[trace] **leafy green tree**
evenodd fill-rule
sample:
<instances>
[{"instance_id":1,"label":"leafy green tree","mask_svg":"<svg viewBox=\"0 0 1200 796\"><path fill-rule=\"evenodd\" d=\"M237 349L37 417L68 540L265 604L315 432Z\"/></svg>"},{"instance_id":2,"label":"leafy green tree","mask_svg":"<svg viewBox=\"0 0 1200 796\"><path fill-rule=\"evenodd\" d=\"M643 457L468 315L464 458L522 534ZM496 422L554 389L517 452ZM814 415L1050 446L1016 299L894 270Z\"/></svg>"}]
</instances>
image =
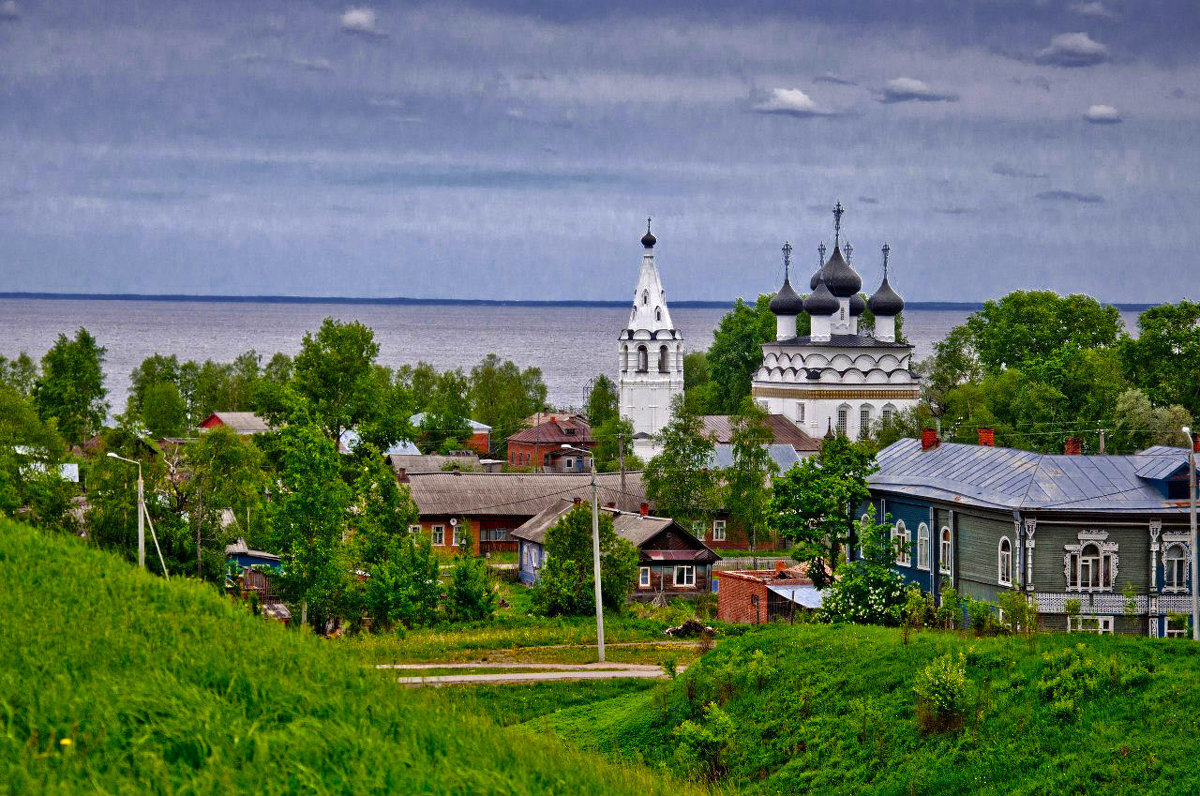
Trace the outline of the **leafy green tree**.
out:
<instances>
[{"instance_id":1,"label":"leafy green tree","mask_svg":"<svg viewBox=\"0 0 1200 796\"><path fill-rule=\"evenodd\" d=\"M904 581L894 568L897 551L890 538L890 525L877 522L872 507L867 517L857 522L856 535L861 545L862 556L840 567L836 578L825 584L819 618L826 622L837 623L841 622L895 626L900 624L906 599ZM810 565L810 578L814 572Z\"/></svg>"},{"instance_id":2,"label":"leafy green tree","mask_svg":"<svg viewBox=\"0 0 1200 796\"><path fill-rule=\"evenodd\" d=\"M767 422L767 413L751 399L747 397L737 415L733 417L731 440L733 452L733 465L723 473L728 497L726 502L733 520L745 533L751 550L755 550L759 541L768 529L771 504L769 482L779 471L778 465L771 457L767 446L775 440Z\"/></svg>"},{"instance_id":3,"label":"leafy green tree","mask_svg":"<svg viewBox=\"0 0 1200 796\"><path fill-rule=\"evenodd\" d=\"M624 464L627 471L640 470L644 465L632 452L633 427L631 422L613 414L600 426L592 426L592 432L595 443L592 453L597 470L603 472L615 472L620 468L621 447L624 446Z\"/></svg>"},{"instance_id":4,"label":"leafy green tree","mask_svg":"<svg viewBox=\"0 0 1200 796\"><path fill-rule=\"evenodd\" d=\"M496 354L489 354L472 369L469 378L468 400L470 407L469 418L493 427L493 432L498 438L503 439L520 429L525 418L546 408L547 388L543 381L541 370L537 368L528 368L523 371L509 359L502 362Z\"/></svg>"},{"instance_id":5,"label":"leafy green tree","mask_svg":"<svg viewBox=\"0 0 1200 796\"><path fill-rule=\"evenodd\" d=\"M277 351L263 368L262 377L265 381L278 385L284 385L291 381L293 374L293 364L291 356Z\"/></svg>"},{"instance_id":6,"label":"leafy green tree","mask_svg":"<svg viewBox=\"0 0 1200 796\"><path fill-rule=\"evenodd\" d=\"M293 384L295 390L311 404L314 420L331 440L337 440L345 430L354 428L376 410L377 393L373 365L380 349L371 329L358 322L343 322L327 317L315 334L305 333L300 352L295 358Z\"/></svg>"},{"instance_id":7,"label":"leafy green tree","mask_svg":"<svg viewBox=\"0 0 1200 796\"><path fill-rule=\"evenodd\" d=\"M1187 445L1188 441L1181 431L1182 426L1191 426L1192 418L1183 406L1155 407L1143 391L1132 387L1121 393L1116 402L1111 423L1111 434L1107 441L1107 449L1112 453L1134 453L1154 445Z\"/></svg>"},{"instance_id":8,"label":"leafy green tree","mask_svg":"<svg viewBox=\"0 0 1200 796\"><path fill-rule=\"evenodd\" d=\"M188 535L194 555L196 576L215 581L224 576L224 547L240 536L252 545L269 545L270 534L266 524L265 496L269 481L265 457L253 443L244 440L229 428L217 427L205 432L198 440L182 447L183 461L179 470L186 476L187 522L195 530ZM225 511L229 514L230 523L226 525Z\"/></svg>"},{"instance_id":9,"label":"leafy green tree","mask_svg":"<svg viewBox=\"0 0 1200 796\"><path fill-rule=\"evenodd\" d=\"M590 426L595 429L613 421L619 416L619 396L616 386L610 378L605 375L599 375L593 382L586 402L585 411Z\"/></svg>"},{"instance_id":10,"label":"leafy green tree","mask_svg":"<svg viewBox=\"0 0 1200 796\"><path fill-rule=\"evenodd\" d=\"M777 531L797 545L794 555L797 560L808 562L810 576L818 587L825 585L826 570L836 570L843 546L852 557L857 544L854 516L855 509L870 498L866 479L877 467L869 443L850 441L842 435L823 440L819 454L807 458L773 481L771 506Z\"/></svg>"},{"instance_id":11,"label":"leafy green tree","mask_svg":"<svg viewBox=\"0 0 1200 796\"><path fill-rule=\"evenodd\" d=\"M105 399L107 392L104 386L103 362L106 351L82 326L72 340L61 334L42 360L42 373L34 385L33 397L40 416L44 421L54 421L58 429L68 442L79 443L87 439L103 425L109 406Z\"/></svg>"},{"instance_id":12,"label":"leafy green tree","mask_svg":"<svg viewBox=\"0 0 1200 796\"><path fill-rule=\"evenodd\" d=\"M1193 417L1200 417L1200 380L1196 376L1200 371L1200 302L1182 301L1176 304L1155 306L1141 313L1138 321L1139 333L1136 338L1122 341L1121 358L1130 382L1144 391L1156 405L1180 405Z\"/></svg>"},{"instance_id":13,"label":"leafy green tree","mask_svg":"<svg viewBox=\"0 0 1200 796\"><path fill-rule=\"evenodd\" d=\"M368 619L373 630L384 631L399 623L408 628L432 623L435 619L440 595L438 562L427 535L410 533L410 528L418 520L418 513L406 486L398 485L393 472L372 448L360 460L360 472L355 484L355 509L351 514L351 551L356 567L366 571L370 576L356 583L355 613Z\"/></svg>"},{"instance_id":14,"label":"leafy green tree","mask_svg":"<svg viewBox=\"0 0 1200 796\"><path fill-rule=\"evenodd\" d=\"M26 352L22 351L16 359L10 360L0 355L0 384L5 384L25 396L32 396L38 373L36 364Z\"/></svg>"},{"instance_id":15,"label":"leafy green tree","mask_svg":"<svg viewBox=\"0 0 1200 796\"><path fill-rule=\"evenodd\" d=\"M713 469L714 442L706 432L700 418L689 411L683 396L676 396L672 403L672 419L660 432L658 440L662 446L662 452L647 463L643 476L647 496L656 503L658 513L676 519L687 527L698 522L706 523L720 506L716 475Z\"/></svg>"},{"instance_id":16,"label":"leafy green tree","mask_svg":"<svg viewBox=\"0 0 1200 796\"><path fill-rule=\"evenodd\" d=\"M174 384L178 391L180 380L180 363L175 355L164 356L156 353L142 361L130 374L130 388L127 399L126 410L135 416L142 416L144 396L155 385L166 383Z\"/></svg>"},{"instance_id":17,"label":"leafy green tree","mask_svg":"<svg viewBox=\"0 0 1200 796\"><path fill-rule=\"evenodd\" d=\"M156 437L177 437L183 435L188 427L187 407L175 384L168 381L154 383L146 391L141 401L141 419L148 431Z\"/></svg>"},{"instance_id":18,"label":"leafy green tree","mask_svg":"<svg viewBox=\"0 0 1200 796\"><path fill-rule=\"evenodd\" d=\"M754 305L749 305L739 298L732 309L722 317L707 355L708 372L711 383L711 406L718 414L732 414L736 412L743 399L750 395L753 375L762 364L762 344L776 338L776 320L768 306L771 296L760 296Z\"/></svg>"},{"instance_id":19,"label":"leafy green tree","mask_svg":"<svg viewBox=\"0 0 1200 796\"><path fill-rule=\"evenodd\" d=\"M468 532L455 557L446 591L445 609L447 617L452 621L465 622L490 620L495 612L497 595L488 578L486 561L471 555L470 536Z\"/></svg>"},{"instance_id":20,"label":"leafy green tree","mask_svg":"<svg viewBox=\"0 0 1200 796\"><path fill-rule=\"evenodd\" d=\"M72 511L75 485L63 479L60 472L65 444L53 427L42 422L29 398L7 383L0 381L0 514L17 517L43 529L65 532L74 531L76 525Z\"/></svg>"},{"instance_id":21,"label":"leafy green tree","mask_svg":"<svg viewBox=\"0 0 1200 796\"><path fill-rule=\"evenodd\" d=\"M438 371L430 364L422 361L415 366L404 364L396 371L396 380L414 397L414 412L422 412L426 410L428 402L435 392L439 376Z\"/></svg>"},{"instance_id":22,"label":"leafy green tree","mask_svg":"<svg viewBox=\"0 0 1200 796\"><path fill-rule=\"evenodd\" d=\"M1115 306L1101 304L1089 296L1077 294L1062 297L1050 291L1015 291L996 301L986 301L982 308L967 318L966 325L975 352L986 373L994 373L1006 368L1041 359L1065 345L1086 349L1115 346L1122 331L1121 315Z\"/></svg>"},{"instance_id":23,"label":"leafy green tree","mask_svg":"<svg viewBox=\"0 0 1200 796\"><path fill-rule=\"evenodd\" d=\"M590 506L579 505L565 514L548 530L545 538L546 562L540 573L534 592L534 606L543 615L586 615L594 612L594 572L592 534L592 515ZM633 592L638 572L638 551L632 544L618 536L614 530L611 513L601 512L599 522L602 602L606 607L619 609Z\"/></svg>"},{"instance_id":24,"label":"leafy green tree","mask_svg":"<svg viewBox=\"0 0 1200 796\"><path fill-rule=\"evenodd\" d=\"M470 420L469 381L461 370L455 369L440 373L425 408L419 431L422 452L445 451L462 448L471 435Z\"/></svg>"},{"instance_id":25,"label":"leafy green tree","mask_svg":"<svg viewBox=\"0 0 1200 796\"><path fill-rule=\"evenodd\" d=\"M278 551L283 569L280 582L290 602L299 608L300 624L307 624L311 615L319 628L343 615L347 599L350 560L342 539L346 529L348 510L352 502L351 492L341 478L339 456L323 427L312 423L290 423L279 432L282 465L279 471L279 492L270 506L274 549Z\"/></svg>"},{"instance_id":26,"label":"leafy green tree","mask_svg":"<svg viewBox=\"0 0 1200 796\"><path fill-rule=\"evenodd\" d=\"M685 397L689 411L698 415L717 414L716 401L714 397L714 388L710 379L706 351L685 352L683 364Z\"/></svg>"}]
</instances>

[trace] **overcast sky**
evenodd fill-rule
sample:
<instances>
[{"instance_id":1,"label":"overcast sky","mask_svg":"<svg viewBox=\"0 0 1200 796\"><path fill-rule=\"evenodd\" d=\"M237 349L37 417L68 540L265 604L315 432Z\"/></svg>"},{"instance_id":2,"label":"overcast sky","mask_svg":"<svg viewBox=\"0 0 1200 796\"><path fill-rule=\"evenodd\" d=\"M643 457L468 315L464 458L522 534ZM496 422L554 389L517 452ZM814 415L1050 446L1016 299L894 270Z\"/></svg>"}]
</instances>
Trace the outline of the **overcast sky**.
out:
<instances>
[{"instance_id":1,"label":"overcast sky","mask_svg":"<svg viewBox=\"0 0 1200 796\"><path fill-rule=\"evenodd\" d=\"M285 0L103 0L0 0L0 291L314 295L625 300L634 288L646 215L652 216L668 299L724 300L775 290L781 280L780 245L788 238L806 278L816 264L818 242L832 242L831 206L839 198L847 208L843 227L868 290L879 284L880 245L890 243L894 285L909 300L982 300L1021 287L1087 292L1109 301L1149 302L1196 298L1200 164L1200 3L1140 0L743 2L727 4L565 1L354 5Z\"/></svg>"}]
</instances>

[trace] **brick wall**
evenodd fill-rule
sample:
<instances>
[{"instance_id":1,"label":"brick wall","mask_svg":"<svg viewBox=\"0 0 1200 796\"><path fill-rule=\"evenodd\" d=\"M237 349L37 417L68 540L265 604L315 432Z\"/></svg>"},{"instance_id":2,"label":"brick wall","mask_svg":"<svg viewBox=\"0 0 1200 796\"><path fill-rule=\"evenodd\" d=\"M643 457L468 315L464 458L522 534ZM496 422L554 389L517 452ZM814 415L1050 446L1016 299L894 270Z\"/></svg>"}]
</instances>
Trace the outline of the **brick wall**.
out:
<instances>
[{"instance_id":1,"label":"brick wall","mask_svg":"<svg viewBox=\"0 0 1200 796\"><path fill-rule=\"evenodd\" d=\"M767 618L767 590L766 583L756 577L730 571L719 573L717 620L726 622L747 623L764 623Z\"/></svg>"}]
</instances>

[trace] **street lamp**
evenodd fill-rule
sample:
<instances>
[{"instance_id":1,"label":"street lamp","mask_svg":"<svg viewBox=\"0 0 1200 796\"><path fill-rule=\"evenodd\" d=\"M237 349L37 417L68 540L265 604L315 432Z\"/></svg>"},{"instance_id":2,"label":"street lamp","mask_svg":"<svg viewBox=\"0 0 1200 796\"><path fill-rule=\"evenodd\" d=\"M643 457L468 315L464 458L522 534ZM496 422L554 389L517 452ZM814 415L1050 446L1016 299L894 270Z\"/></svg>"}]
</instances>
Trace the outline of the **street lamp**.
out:
<instances>
[{"instance_id":1,"label":"street lamp","mask_svg":"<svg viewBox=\"0 0 1200 796\"><path fill-rule=\"evenodd\" d=\"M138 512L138 565L145 570L145 542L144 537L145 523L149 518L144 499L144 485L141 462L121 456L113 452L108 452L106 456L137 466L138 470L137 490ZM165 577L169 578L153 526L151 522L151 532Z\"/></svg>"},{"instance_id":2,"label":"street lamp","mask_svg":"<svg viewBox=\"0 0 1200 796\"><path fill-rule=\"evenodd\" d=\"M592 524L594 591L597 631L598 662L605 663L604 627L603 618L600 552L598 511L598 489L594 456L591 460ZM587 449L576 448L568 444L561 444L563 449L581 453L586 457L590 453Z\"/></svg>"},{"instance_id":3,"label":"street lamp","mask_svg":"<svg viewBox=\"0 0 1200 796\"><path fill-rule=\"evenodd\" d=\"M1193 640L1200 640L1200 597L1197 586L1200 581L1200 564L1197 559L1198 555L1197 544L1197 479L1195 450L1196 446L1190 427L1184 426L1181 430L1187 438L1188 446L1189 479L1190 529L1189 543L1191 550L1191 585L1192 607L1192 630Z\"/></svg>"}]
</instances>

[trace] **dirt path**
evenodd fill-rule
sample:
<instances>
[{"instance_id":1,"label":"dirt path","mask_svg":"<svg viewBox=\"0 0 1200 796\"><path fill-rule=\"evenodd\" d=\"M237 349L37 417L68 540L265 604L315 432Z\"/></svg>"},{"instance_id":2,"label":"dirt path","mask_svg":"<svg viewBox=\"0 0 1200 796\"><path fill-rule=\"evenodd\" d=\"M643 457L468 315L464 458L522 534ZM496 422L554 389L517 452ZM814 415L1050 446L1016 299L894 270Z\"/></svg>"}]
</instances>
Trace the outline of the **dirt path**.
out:
<instances>
[{"instance_id":1,"label":"dirt path","mask_svg":"<svg viewBox=\"0 0 1200 796\"><path fill-rule=\"evenodd\" d=\"M424 676L403 676L396 679L398 683L410 688L465 684L509 684L559 680L578 680L628 678L664 678L668 675L661 666L644 664L615 664L607 663L577 664L513 664L491 663L469 664L409 664L379 665L378 669L396 669L414 671L433 669L464 669L510 668L541 669L545 671L463 674ZM685 667L679 667L678 671L682 671Z\"/></svg>"}]
</instances>

